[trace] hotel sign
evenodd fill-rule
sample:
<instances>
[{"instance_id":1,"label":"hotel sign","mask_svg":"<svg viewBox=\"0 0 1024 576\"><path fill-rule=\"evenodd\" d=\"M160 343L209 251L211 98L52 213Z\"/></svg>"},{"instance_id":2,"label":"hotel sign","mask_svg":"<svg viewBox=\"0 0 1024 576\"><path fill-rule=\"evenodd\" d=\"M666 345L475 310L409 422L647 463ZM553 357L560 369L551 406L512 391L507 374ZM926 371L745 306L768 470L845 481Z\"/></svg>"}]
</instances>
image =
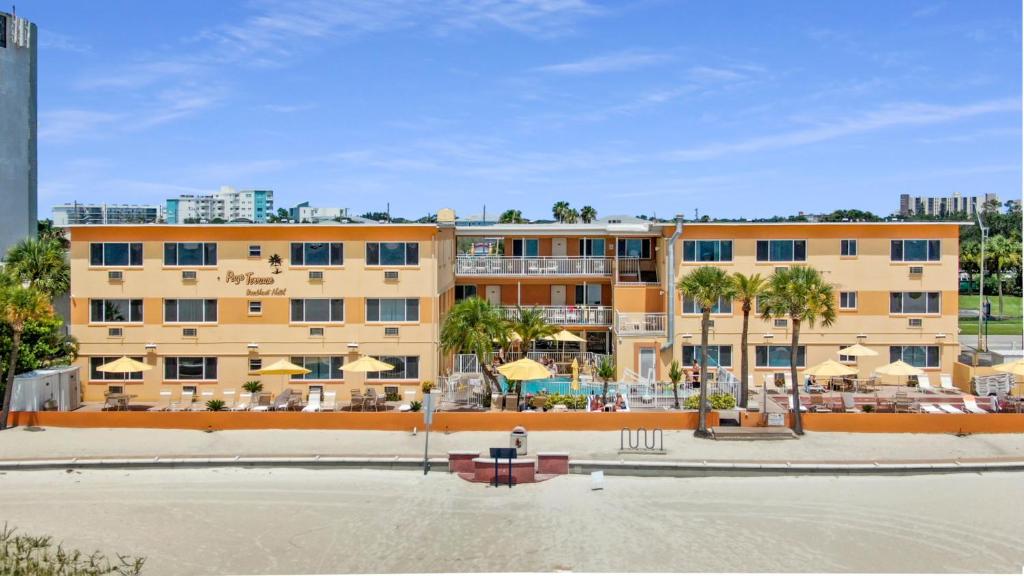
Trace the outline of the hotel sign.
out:
<instances>
[{"instance_id":1,"label":"hotel sign","mask_svg":"<svg viewBox=\"0 0 1024 576\"><path fill-rule=\"evenodd\" d=\"M254 272L236 273L232 271L228 271L225 278L226 283L238 286L243 285L254 288L247 288L246 293L247 296L286 296L286 288L280 288L272 287L275 283L275 278L272 276L257 276Z\"/></svg>"}]
</instances>

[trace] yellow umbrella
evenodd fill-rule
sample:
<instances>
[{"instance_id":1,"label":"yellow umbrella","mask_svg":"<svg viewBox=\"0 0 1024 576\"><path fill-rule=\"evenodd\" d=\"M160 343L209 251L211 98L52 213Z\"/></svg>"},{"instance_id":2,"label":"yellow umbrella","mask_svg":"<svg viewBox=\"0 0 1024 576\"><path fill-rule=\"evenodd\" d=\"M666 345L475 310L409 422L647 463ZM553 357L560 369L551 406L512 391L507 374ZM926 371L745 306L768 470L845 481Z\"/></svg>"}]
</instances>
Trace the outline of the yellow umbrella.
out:
<instances>
[{"instance_id":1,"label":"yellow umbrella","mask_svg":"<svg viewBox=\"0 0 1024 576\"><path fill-rule=\"evenodd\" d=\"M153 366L133 359L126 356L124 356L113 361L103 364L96 368L98 371L114 373L136 373L151 370Z\"/></svg>"},{"instance_id":2,"label":"yellow umbrella","mask_svg":"<svg viewBox=\"0 0 1024 576\"><path fill-rule=\"evenodd\" d=\"M270 365L255 372L258 374L263 375L291 375L306 374L312 371L292 363L284 359L282 359Z\"/></svg>"},{"instance_id":3,"label":"yellow umbrella","mask_svg":"<svg viewBox=\"0 0 1024 576\"><path fill-rule=\"evenodd\" d=\"M834 360L829 359L819 364L805 370L805 373L813 376L827 378L852 375L857 374L857 370L853 368L844 365Z\"/></svg>"},{"instance_id":4,"label":"yellow umbrella","mask_svg":"<svg viewBox=\"0 0 1024 576\"><path fill-rule=\"evenodd\" d=\"M522 342L522 338L516 331L512 331L509 336L509 342ZM498 342L501 340L497 338L494 338L493 341Z\"/></svg>"},{"instance_id":5,"label":"yellow umbrella","mask_svg":"<svg viewBox=\"0 0 1024 576\"><path fill-rule=\"evenodd\" d=\"M500 366L497 371L509 380L524 381L551 378L551 372L543 365L529 358L522 358L522 359Z\"/></svg>"},{"instance_id":6,"label":"yellow umbrella","mask_svg":"<svg viewBox=\"0 0 1024 576\"><path fill-rule=\"evenodd\" d=\"M579 365L578 360L574 358L571 366L572 370L571 389L574 390L579 390L580 386L579 377Z\"/></svg>"},{"instance_id":7,"label":"yellow umbrella","mask_svg":"<svg viewBox=\"0 0 1024 576\"><path fill-rule=\"evenodd\" d=\"M901 360L896 361L880 367L875 370L876 373L885 375L898 376L915 376L924 374L924 371L908 364Z\"/></svg>"},{"instance_id":8,"label":"yellow umbrella","mask_svg":"<svg viewBox=\"0 0 1024 576\"><path fill-rule=\"evenodd\" d=\"M840 355L856 357L865 356L877 356L879 353L860 344L856 344L851 346L844 348L839 351Z\"/></svg>"},{"instance_id":9,"label":"yellow umbrella","mask_svg":"<svg viewBox=\"0 0 1024 576\"><path fill-rule=\"evenodd\" d=\"M394 366L376 359L369 356L364 356L354 361L346 364L341 367L343 371L367 373L370 372L386 372L394 369Z\"/></svg>"},{"instance_id":10,"label":"yellow umbrella","mask_svg":"<svg viewBox=\"0 0 1024 576\"><path fill-rule=\"evenodd\" d=\"M563 329L559 332L551 336L544 337L544 340L563 342L585 342L585 339L580 337L573 333Z\"/></svg>"}]
</instances>

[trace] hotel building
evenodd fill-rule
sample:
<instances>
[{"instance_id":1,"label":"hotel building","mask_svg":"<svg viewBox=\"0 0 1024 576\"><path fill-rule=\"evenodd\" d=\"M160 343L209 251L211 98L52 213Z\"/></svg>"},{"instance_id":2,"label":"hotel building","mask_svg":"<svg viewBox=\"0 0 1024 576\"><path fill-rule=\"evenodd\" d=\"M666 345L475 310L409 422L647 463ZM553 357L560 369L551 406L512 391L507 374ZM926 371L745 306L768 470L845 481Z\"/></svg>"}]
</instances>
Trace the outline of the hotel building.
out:
<instances>
[{"instance_id":1,"label":"hotel building","mask_svg":"<svg viewBox=\"0 0 1024 576\"><path fill-rule=\"evenodd\" d=\"M853 359L864 374L896 358L934 372L951 373L957 354L957 293L958 223L683 223L620 222L457 226L451 211L441 211L438 224L84 226L71 228L72 334L78 338L87 400L100 400L108 384L125 382L125 376L100 374L94 367L121 355L135 356L155 369L127 377L140 401L158 401L160 391L192 386L239 390L258 368L284 358L313 370L305 377L263 376L265 391L314 386L337 390L339 399L370 384L404 393L459 366L438 347L439 324L455 301L475 296L488 300L510 319L522 308L541 308L549 322L580 335L584 343L537 343L553 353L567 350L614 356L620 373L665 380L671 360L691 364L700 345L700 312L673 287L677 279L703 264L768 277L779 268L803 264L815 267L835 286L837 318L833 326L801 326L800 367L836 357L839 349L859 342L879 352L877 357ZM762 320L755 310L750 321L749 351L754 382L787 366L791 325L786 319ZM739 303L723 301L712 313L711 359L738 376L742 314ZM338 367L364 353L396 365L390 374L342 374Z\"/></svg>"}]
</instances>

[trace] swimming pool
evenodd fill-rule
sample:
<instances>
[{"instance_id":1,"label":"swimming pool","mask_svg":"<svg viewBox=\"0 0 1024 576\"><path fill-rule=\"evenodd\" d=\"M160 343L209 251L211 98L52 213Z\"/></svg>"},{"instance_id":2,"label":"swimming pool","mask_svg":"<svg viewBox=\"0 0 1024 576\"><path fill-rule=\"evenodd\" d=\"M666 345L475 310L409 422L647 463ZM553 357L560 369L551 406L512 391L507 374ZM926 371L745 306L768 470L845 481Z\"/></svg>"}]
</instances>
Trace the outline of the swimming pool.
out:
<instances>
[{"instance_id":1,"label":"swimming pool","mask_svg":"<svg viewBox=\"0 0 1024 576\"><path fill-rule=\"evenodd\" d=\"M522 382L522 390L523 394L537 395L543 392L553 394L576 395L590 395L602 392L603 384L599 382L591 382L581 381L578 390L571 389L571 377L559 376L552 378ZM504 376L498 376L503 392L508 392L508 383ZM609 383L609 391L614 391L616 383Z\"/></svg>"}]
</instances>

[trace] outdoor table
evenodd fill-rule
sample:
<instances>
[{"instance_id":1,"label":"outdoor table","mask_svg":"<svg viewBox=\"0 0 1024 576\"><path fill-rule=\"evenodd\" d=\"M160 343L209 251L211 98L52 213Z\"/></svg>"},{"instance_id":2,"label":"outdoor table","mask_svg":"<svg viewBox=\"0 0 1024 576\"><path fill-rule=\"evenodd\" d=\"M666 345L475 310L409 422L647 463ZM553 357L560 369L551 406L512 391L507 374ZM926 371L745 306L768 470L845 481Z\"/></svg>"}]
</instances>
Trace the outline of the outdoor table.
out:
<instances>
[{"instance_id":1,"label":"outdoor table","mask_svg":"<svg viewBox=\"0 0 1024 576\"><path fill-rule=\"evenodd\" d=\"M118 394L110 394L106 397L109 399L113 399L118 405L118 409L123 410L127 410L131 400L132 399L138 396L134 394L128 394L120 393Z\"/></svg>"}]
</instances>

